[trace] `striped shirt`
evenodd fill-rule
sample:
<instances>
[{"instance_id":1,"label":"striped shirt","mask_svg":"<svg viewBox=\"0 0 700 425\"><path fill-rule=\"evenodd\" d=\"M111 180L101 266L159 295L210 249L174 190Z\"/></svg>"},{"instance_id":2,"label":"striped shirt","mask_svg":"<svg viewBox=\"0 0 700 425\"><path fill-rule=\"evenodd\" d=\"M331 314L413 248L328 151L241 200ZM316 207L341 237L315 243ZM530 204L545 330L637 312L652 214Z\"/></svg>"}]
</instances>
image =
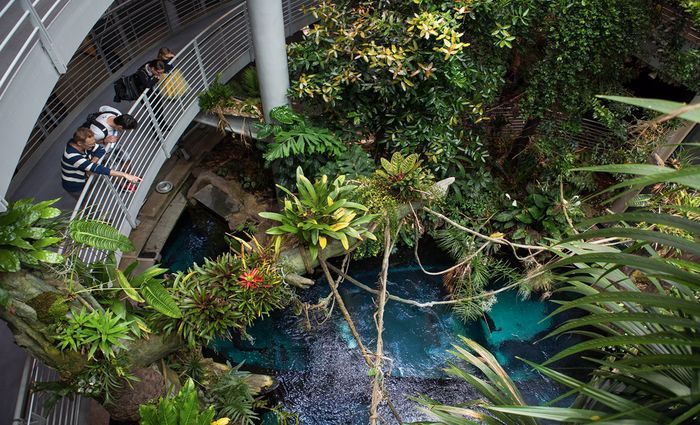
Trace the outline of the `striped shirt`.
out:
<instances>
[{"instance_id":1,"label":"striped shirt","mask_svg":"<svg viewBox=\"0 0 700 425\"><path fill-rule=\"evenodd\" d=\"M94 163L90 160L94 157L100 158L104 155L105 151L101 146L97 145L90 150L87 150L83 153L74 147L68 142L61 161L62 183L64 189L69 192L81 192L87 180L86 170L87 171L97 174L109 175L111 169Z\"/></svg>"}]
</instances>

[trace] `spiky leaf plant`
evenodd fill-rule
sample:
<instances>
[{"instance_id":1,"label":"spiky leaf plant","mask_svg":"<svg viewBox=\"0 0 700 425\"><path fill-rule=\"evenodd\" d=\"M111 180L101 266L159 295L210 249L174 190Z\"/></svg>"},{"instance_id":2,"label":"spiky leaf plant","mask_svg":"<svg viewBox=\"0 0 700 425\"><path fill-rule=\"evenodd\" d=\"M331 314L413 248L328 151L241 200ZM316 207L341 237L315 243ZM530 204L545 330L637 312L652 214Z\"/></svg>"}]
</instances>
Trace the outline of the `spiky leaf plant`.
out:
<instances>
[{"instance_id":1,"label":"spiky leaf plant","mask_svg":"<svg viewBox=\"0 0 700 425\"><path fill-rule=\"evenodd\" d=\"M289 196L284 200L284 207L281 213L267 212L260 213L261 217L280 222L282 224L266 230L268 234L276 236L276 242L278 246L281 242L281 237L287 235L294 235L302 245L308 247L312 261L318 256L319 249L323 250L327 245L329 239L339 240L345 250L350 248L349 238L360 240L366 237L372 240L377 238L365 227L376 217L367 213L367 207L349 200L352 193L355 189L355 185L345 184L345 176L340 176L330 183L325 175L318 179L312 184L304 175L303 170L299 166L296 173L298 195L294 194L285 187L277 186Z\"/></svg>"},{"instance_id":2,"label":"spiky leaf plant","mask_svg":"<svg viewBox=\"0 0 700 425\"><path fill-rule=\"evenodd\" d=\"M675 425L700 422L700 355L698 351L700 344L700 271L698 241L700 226L696 220L664 213L631 212L606 216L591 220L588 224L611 223L610 227L593 230L568 238L553 249L561 259L546 267L563 286L558 291L574 295L574 300L558 301L561 305L552 315L575 309L585 311L587 315L569 320L548 335L552 337L573 331L590 338L556 353L542 365L529 364L536 370L570 389L567 395L576 395L575 401L570 407L528 406L518 400L495 397L492 388L502 382L503 377L490 374L480 367L486 355L463 357L466 362L481 369L486 379L474 377L460 367L452 371L468 381L480 380L476 387L486 398L475 402L475 406L490 412L493 417L483 417L483 412L422 401L439 423L472 423L473 419L505 424L538 423L542 420L570 423ZM631 187L670 182L695 190L700 182L700 166L689 166L679 170L641 165L615 165L598 168L594 171L626 172L640 176L622 183L619 187ZM578 381L548 366L568 356L581 356L597 365L588 382ZM678 232L662 232L655 228L631 228L629 223L659 223ZM678 114L700 122L699 108L684 107ZM667 103L643 102L666 113ZM692 235L692 240L675 234ZM470 348L475 349L474 343L465 341Z\"/></svg>"}]
</instances>

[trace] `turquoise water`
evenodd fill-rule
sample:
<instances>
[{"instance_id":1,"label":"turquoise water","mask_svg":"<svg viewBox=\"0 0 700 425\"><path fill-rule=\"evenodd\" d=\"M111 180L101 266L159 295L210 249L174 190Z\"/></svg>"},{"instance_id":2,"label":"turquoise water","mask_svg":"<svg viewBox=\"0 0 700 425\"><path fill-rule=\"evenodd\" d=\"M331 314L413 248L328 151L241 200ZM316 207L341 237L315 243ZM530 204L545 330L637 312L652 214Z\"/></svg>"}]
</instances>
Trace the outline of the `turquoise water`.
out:
<instances>
[{"instance_id":1,"label":"turquoise water","mask_svg":"<svg viewBox=\"0 0 700 425\"><path fill-rule=\"evenodd\" d=\"M477 341L493 352L531 402L547 402L559 394L556 387L518 360L517 356L540 362L569 342L565 340L554 340L535 343L554 324L545 316L556 307L552 303L520 299L516 292L499 293L498 300L489 314L492 323L490 331L484 320L464 324L444 306L423 309L389 300L385 309L384 351L389 360L390 374L387 383L404 420L422 420L409 396L423 394L455 403L478 397L468 385L448 377L443 370L453 358L449 351L462 335ZM217 340L212 347L232 363L244 362L247 367L275 374L280 383L279 400L292 410L301 414L304 424L326 424L367 423L367 416L369 379L348 325L336 310L330 320L309 331L302 329L298 319L289 313L279 313L268 319L257 322L249 331L254 341ZM388 291L397 296L423 302L444 299L440 278L423 274L416 265L409 264L390 269ZM346 282L341 285L340 291L365 345L371 349L375 347L374 303L372 295ZM325 280L321 279L303 296L312 303L329 292ZM375 286L377 270L352 273L353 277L370 286ZM357 263L350 268L360 269L362 265Z\"/></svg>"},{"instance_id":2,"label":"turquoise water","mask_svg":"<svg viewBox=\"0 0 700 425\"><path fill-rule=\"evenodd\" d=\"M404 421L425 420L410 397L423 394L440 401L456 404L481 397L463 381L449 378L442 370L455 358L448 352L461 335L476 340L492 352L511 375L527 400L532 403L544 403L559 395L559 389L516 358L520 357L540 363L572 342L570 336L538 342L556 323L545 317L556 307L553 303L520 299L515 292L498 293L498 301L488 314L490 326L483 319L465 325L455 317L446 305L423 309L389 300L385 309L385 330L383 335L389 373L385 380L386 387ZM283 403L286 409L300 414L303 424L367 424L371 380L348 326L336 309L328 320L320 324L312 318L313 327L306 330L300 318L288 311L276 312L271 318L257 321L248 331L253 340L216 340L210 348L219 353L219 359L236 363L245 362L244 368L274 375L279 385L272 395L273 401ZM227 249L223 236L226 227L204 210L193 210L184 214L163 252L164 264L176 270L183 270L207 256L215 256ZM445 299L440 277L425 275L410 259L393 256L388 286L389 293L422 302ZM373 351L375 346L374 305L373 296L345 281L339 289L366 346ZM379 269L377 261L354 262L350 268L352 276L369 286L375 287ZM325 280L320 278L314 287L300 293L304 300L313 304L330 292ZM431 264L440 269L445 258L433 248ZM580 367L573 361L561 367ZM382 415L388 419L389 414L383 410Z\"/></svg>"}]
</instances>

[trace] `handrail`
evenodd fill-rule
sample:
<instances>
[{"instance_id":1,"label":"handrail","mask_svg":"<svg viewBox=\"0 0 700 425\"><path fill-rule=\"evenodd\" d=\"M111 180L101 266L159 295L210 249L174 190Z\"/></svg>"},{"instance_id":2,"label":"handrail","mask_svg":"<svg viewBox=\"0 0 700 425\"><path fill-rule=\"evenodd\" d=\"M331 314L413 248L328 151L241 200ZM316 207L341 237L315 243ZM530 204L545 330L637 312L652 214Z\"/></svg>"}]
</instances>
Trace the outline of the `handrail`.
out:
<instances>
[{"instance_id":1,"label":"handrail","mask_svg":"<svg viewBox=\"0 0 700 425\"><path fill-rule=\"evenodd\" d=\"M124 170L144 177L144 183L134 192L122 192L119 179L91 175L70 218L93 217L107 221L128 235L136 223L135 218L143 203L149 187L162 163L174 148L177 141L198 111L198 95L219 73L236 71L253 60L246 4L237 5L210 24L178 52L172 62L183 78L183 94L176 99L168 99L157 91L142 93L128 111L139 121L139 128L125 133L117 143L115 149L128 158L128 164L120 163L116 155L106 158L105 165L119 167ZM64 425L79 423L80 396L71 402L66 399L61 400L58 413L45 412L42 407L42 394L32 392L27 400L25 420L48 420L45 424ZM301 14L298 9L303 5L312 6L317 0L283 0L284 19L288 34L311 22L310 18ZM46 381L51 371L36 360L31 360L31 381ZM83 251L82 258L88 261L98 260L104 254L98 251Z\"/></svg>"},{"instance_id":2,"label":"handrail","mask_svg":"<svg viewBox=\"0 0 700 425\"><path fill-rule=\"evenodd\" d=\"M19 169L30 163L35 155L40 156L46 149L74 118L71 114L76 111L82 110L91 93L95 92L117 78L124 70L157 42L176 32L179 28L228 3L242 2L244 0L217 0L202 2L175 0L170 1L156 0L129 0L111 6L90 31L67 65L68 72L60 77L35 123L18 164ZM166 3L174 6L169 9Z\"/></svg>"},{"instance_id":3,"label":"handrail","mask_svg":"<svg viewBox=\"0 0 700 425\"><path fill-rule=\"evenodd\" d=\"M206 28L177 53L172 62L183 78L182 95L175 99L168 99L157 90L143 93L134 103L128 112L139 121L139 128L124 133L114 148L121 153L107 158L103 165L140 176L144 179L135 192L126 191L123 178L93 175L89 179L72 214L72 218L93 218L109 222L127 236L137 224L136 217L159 168L173 150L179 136L198 111L198 94L207 88L217 75L235 63L249 63L252 59L252 43L249 29L246 3L234 7ZM303 5L310 6L315 4L315 0L283 0L283 9L288 26L298 30L302 16L296 10ZM83 251L82 258L87 261L95 261L101 259L104 253L97 251Z\"/></svg>"}]
</instances>

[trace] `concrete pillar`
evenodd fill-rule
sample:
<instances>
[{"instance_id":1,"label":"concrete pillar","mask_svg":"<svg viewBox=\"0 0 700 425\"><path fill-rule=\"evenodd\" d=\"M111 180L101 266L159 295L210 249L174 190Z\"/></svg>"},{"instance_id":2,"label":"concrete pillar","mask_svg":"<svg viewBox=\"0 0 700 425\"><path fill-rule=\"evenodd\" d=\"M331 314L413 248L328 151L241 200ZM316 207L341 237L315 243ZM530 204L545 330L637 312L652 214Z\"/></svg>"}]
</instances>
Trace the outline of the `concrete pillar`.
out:
<instances>
[{"instance_id":1,"label":"concrete pillar","mask_svg":"<svg viewBox=\"0 0 700 425\"><path fill-rule=\"evenodd\" d=\"M246 0L247 4L254 49L257 72L260 85L261 97L265 120L270 123L269 111L274 107L288 104L287 94L290 84L286 51L285 32L282 5L282 0Z\"/></svg>"}]
</instances>

